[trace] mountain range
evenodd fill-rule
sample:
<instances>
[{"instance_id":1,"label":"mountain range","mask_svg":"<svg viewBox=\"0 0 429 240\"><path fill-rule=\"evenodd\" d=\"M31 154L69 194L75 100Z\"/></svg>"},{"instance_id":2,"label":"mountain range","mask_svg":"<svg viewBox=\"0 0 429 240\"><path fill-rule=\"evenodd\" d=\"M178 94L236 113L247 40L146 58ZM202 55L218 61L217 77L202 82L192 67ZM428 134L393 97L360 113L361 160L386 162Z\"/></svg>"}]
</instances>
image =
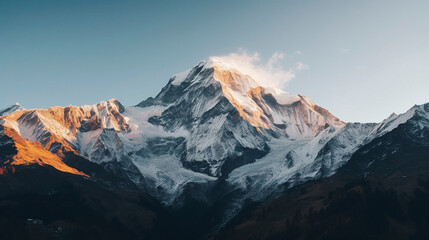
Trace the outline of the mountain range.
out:
<instances>
[{"instance_id":1,"label":"mountain range","mask_svg":"<svg viewBox=\"0 0 429 240\"><path fill-rule=\"evenodd\" d=\"M428 200L429 104L417 105L401 115L393 114L380 123L346 123L303 95L293 94L265 86L250 76L217 59L210 58L185 71L172 77L157 96L148 98L134 106L123 106L117 99L86 106L52 107L48 109L24 109L18 103L0 111L0 187L0 225L11 230L0 234L1 238L70 239L119 238L188 239L298 239L391 238L396 236L419 239L426 236L429 217L426 206L419 212L415 207ZM382 223L384 228L377 230L370 227Z\"/></svg>"}]
</instances>

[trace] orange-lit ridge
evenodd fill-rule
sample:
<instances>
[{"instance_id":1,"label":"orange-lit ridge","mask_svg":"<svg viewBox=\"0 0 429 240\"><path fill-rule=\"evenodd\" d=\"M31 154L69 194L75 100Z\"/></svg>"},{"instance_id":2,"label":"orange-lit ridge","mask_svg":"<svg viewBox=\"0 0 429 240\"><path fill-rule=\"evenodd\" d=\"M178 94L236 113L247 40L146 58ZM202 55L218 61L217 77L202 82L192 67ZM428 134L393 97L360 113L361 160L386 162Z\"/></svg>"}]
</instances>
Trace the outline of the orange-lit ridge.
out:
<instances>
[{"instance_id":1,"label":"orange-lit ridge","mask_svg":"<svg viewBox=\"0 0 429 240\"><path fill-rule=\"evenodd\" d=\"M4 168L0 169L0 173L12 172L13 166L20 165L29 165L33 164L44 165L49 165L61 171L84 176L88 176L87 175L65 164L62 159L67 151L68 152L79 155L71 144L76 138L76 134L79 128L85 123L90 130L106 128L112 128L118 131L124 131L129 127L119 111L120 106L118 101L113 99L107 102L103 102L92 106L74 107L75 106L63 107L53 107L46 109L21 110L10 114L0 118L1 124L5 130L2 133L13 139L17 154L6 161Z\"/></svg>"},{"instance_id":2,"label":"orange-lit ridge","mask_svg":"<svg viewBox=\"0 0 429 240\"><path fill-rule=\"evenodd\" d=\"M4 134L5 134L13 139L17 152L12 158L5 162L5 164L9 164L13 166L20 165L28 165L35 164L43 166L44 165L49 165L55 168L60 171L84 176L89 177L89 176L65 164L60 157L50 152L42 147L40 143L31 142L24 139L14 130L6 127L4 127Z\"/></svg>"},{"instance_id":3,"label":"orange-lit ridge","mask_svg":"<svg viewBox=\"0 0 429 240\"><path fill-rule=\"evenodd\" d=\"M261 90L261 87L257 86L256 82L248 76L244 79L240 79L241 75L230 70L224 70L219 68L215 66L214 78L220 82L222 86L222 90L225 96L234 106L238 110L239 114L244 120L248 122L259 130L259 128L270 129L271 126L268 120L265 116L261 108L255 103L250 106L244 106L238 102L236 98L242 95L249 95L253 91Z\"/></svg>"}]
</instances>

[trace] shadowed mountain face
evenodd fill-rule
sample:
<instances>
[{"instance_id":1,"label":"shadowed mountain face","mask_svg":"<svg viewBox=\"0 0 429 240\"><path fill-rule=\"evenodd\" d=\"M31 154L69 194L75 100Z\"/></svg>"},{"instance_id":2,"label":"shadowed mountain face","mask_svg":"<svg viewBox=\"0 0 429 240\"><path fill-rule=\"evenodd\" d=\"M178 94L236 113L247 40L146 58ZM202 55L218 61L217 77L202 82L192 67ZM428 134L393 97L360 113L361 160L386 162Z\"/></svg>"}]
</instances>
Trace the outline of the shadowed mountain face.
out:
<instances>
[{"instance_id":1,"label":"shadowed mountain face","mask_svg":"<svg viewBox=\"0 0 429 240\"><path fill-rule=\"evenodd\" d=\"M253 78L228 67L226 63L209 59L180 74L173 76L157 96L146 100L133 107L125 107L115 99L90 106L26 110L17 104L0 111L0 199L0 221L6 226L16 225L17 238L25 238L33 234L47 237L70 238L122 238L126 239L151 238L171 238L200 239L213 235L219 238L314 238L313 232L320 238L337 236L354 237L342 229L359 232L357 227L368 228L367 236L390 237L395 233L384 229L379 233L373 232L368 224L372 213L380 214L371 219L388 227L401 226L400 236L418 236L424 234L416 224L427 224L410 218L412 210L406 205L419 199L416 194L426 194L426 163L429 121L429 104L414 107L402 115L392 115L381 123L345 123L304 96L262 86ZM400 209L405 222L395 216L380 217L390 213L393 208L381 208L380 212L369 210L379 206L379 199L397 199L389 204ZM358 207L347 210L348 202ZM254 211L254 207L268 202L268 204ZM230 226L216 235L224 226ZM28 218L36 219L32 224Z\"/></svg>"},{"instance_id":2,"label":"shadowed mountain face","mask_svg":"<svg viewBox=\"0 0 429 240\"><path fill-rule=\"evenodd\" d=\"M9 167L7 172L0 175L0 220L0 239L169 239L173 238L182 239L180 230L172 228L170 232L164 231L168 225L172 224L175 218L169 215L155 199L140 191L130 182L106 172L103 168L77 156L66 156L64 162L72 161L72 165L83 172L90 173L97 177L88 178L77 175L62 172L52 167L35 165L25 166L19 165L13 167L13 172Z\"/></svg>"},{"instance_id":3,"label":"shadowed mountain face","mask_svg":"<svg viewBox=\"0 0 429 240\"><path fill-rule=\"evenodd\" d=\"M259 207L253 211L243 212L228 229L217 235L213 239L393 239L427 239L429 235L428 227L429 221L429 211L427 207L429 196L429 121L426 116L429 104L422 106L406 121L390 132L373 140L356 151L346 165L339 169L337 173L331 177L308 183L290 190L278 199L272 202Z\"/></svg>"}]
</instances>

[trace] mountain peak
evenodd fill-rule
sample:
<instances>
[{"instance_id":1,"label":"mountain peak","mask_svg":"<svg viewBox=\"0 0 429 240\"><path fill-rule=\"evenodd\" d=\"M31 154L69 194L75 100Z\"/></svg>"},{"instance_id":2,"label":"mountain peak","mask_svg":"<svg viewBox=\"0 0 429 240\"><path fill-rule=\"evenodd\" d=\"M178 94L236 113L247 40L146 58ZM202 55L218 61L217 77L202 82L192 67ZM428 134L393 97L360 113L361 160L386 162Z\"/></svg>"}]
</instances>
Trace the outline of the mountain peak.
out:
<instances>
[{"instance_id":1,"label":"mountain peak","mask_svg":"<svg viewBox=\"0 0 429 240\"><path fill-rule=\"evenodd\" d=\"M18 111L24 110L24 108L17 102L14 104L13 104L8 107L4 109L0 109L0 116L4 116L12 113Z\"/></svg>"},{"instance_id":2,"label":"mountain peak","mask_svg":"<svg viewBox=\"0 0 429 240\"><path fill-rule=\"evenodd\" d=\"M170 83L174 86L179 86L184 82L199 80L205 80L208 76L204 78L196 78L196 76L190 76L208 70L213 79L221 83L224 90L231 90L245 96L253 89L262 88L266 93L274 96L279 104L287 105L300 100L299 94L291 94L281 89L267 86L258 81L252 76L242 71L242 68L236 63L228 62L218 57L210 57L191 68L185 71L172 76Z\"/></svg>"},{"instance_id":3,"label":"mountain peak","mask_svg":"<svg viewBox=\"0 0 429 240\"><path fill-rule=\"evenodd\" d=\"M120 113L123 113L125 111L125 107L120 103L120 101L115 98L109 100L106 102L104 102L98 103L103 106L112 107Z\"/></svg>"},{"instance_id":4,"label":"mountain peak","mask_svg":"<svg viewBox=\"0 0 429 240\"><path fill-rule=\"evenodd\" d=\"M218 57L212 57L200 62L193 67L177 74L173 75L171 83L173 85L181 85L189 76L189 75L207 70L218 76L218 78L214 78L219 81L226 80L232 81L237 80L241 80L236 84L253 87L261 86L264 87L268 87L255 80L253 76L246 71L246 67L240 65L239 63L229 62L225 60ZM234 77L229 77L229 75L240 76L240 78ZM224 77L219 77L223 75ZM224 78L227 76L229 78Z\"/></svg>"},{"instance_id":5,"label":"mountain peak","mask_svg":"<svg viewBox=\"0 0 429 240\"><path fill-rule=\"evenodd\" d=\"M298 138L316 135L327 126L343 126L344 122L335 117L326 110L315 104L305 96L287 93L281 89L265 86L248 74L248 67L242 66L237 62L229 62L217 57L212 57L199 63L192 68L173 76L167 84L155 98L150 98L138 104L139 108L157 105L162 106L180 106L189 105L185 110L190 113L183 115L192 118L202 117L204 113L212 111L215 106L227 101L236 110L241 118L260 131L264 129L271 132L281 132L286 135ZM179 123L171 125L179 127Z\"/></svg>"},{"instance_id":6,"label":"mountain peak","mask_svg":"<svg viewBox=\"0 0 429 240\"><path fill-rule=\"evenodd\" d=\"M230 62L228 62L220 58L216 57L211 57L204 61L203 60L204 65L208 68L214 68L214 67L225 70L238 71L239 67L235 66L237 65Z\"/></svg>"}]
</instances>

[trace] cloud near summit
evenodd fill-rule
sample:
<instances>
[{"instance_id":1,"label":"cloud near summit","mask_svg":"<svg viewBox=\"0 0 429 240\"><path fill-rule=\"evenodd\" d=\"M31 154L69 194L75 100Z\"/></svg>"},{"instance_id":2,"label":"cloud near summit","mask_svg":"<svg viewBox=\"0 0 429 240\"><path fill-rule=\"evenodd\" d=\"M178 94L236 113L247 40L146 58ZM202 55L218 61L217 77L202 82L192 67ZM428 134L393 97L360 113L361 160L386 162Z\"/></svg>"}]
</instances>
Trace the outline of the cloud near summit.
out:
<instances>
[{"instance_id":1,"label":"cloud near summit","mask_svg":"<svg viewBox=\"0 0 429 240\"><path fill-rule=\"evenodd\" d=\"M260 84L263 86L267 87L283 89L286 83L295 77L297 72L308 68L309 67L301 62L298 62L288 69L284 69L280 62L284 58L284 54L276 52L269 58L267 62L262 61L258 52L250 53L241 49L239 52L230 53L229 55L221 56L214 56L209 58L212 60L221 62L227 64L231 68L235 69L242 73L250 76Z\"/></svg>"}]
</instances>

